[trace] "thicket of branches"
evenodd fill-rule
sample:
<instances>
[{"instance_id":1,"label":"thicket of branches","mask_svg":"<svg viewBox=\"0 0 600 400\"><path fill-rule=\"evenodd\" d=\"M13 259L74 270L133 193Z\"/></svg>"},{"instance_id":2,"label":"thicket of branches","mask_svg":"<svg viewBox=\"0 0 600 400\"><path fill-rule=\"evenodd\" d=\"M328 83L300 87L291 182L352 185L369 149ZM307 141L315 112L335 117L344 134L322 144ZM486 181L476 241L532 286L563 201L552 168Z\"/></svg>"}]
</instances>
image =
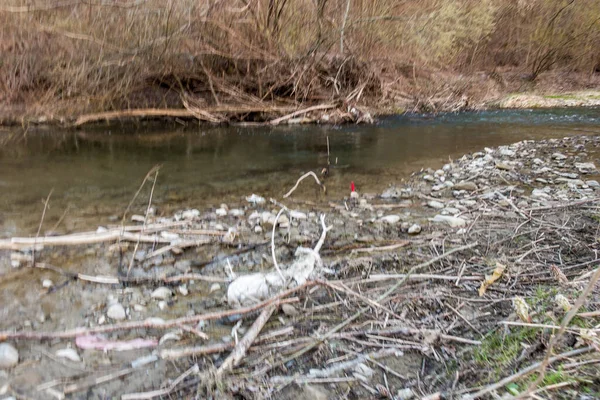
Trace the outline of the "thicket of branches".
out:
<instances>
[{"instance_id":1,"label":"thicket of branches","mask_svg":"<svg viewBox=\"0 0 600 400\"><path fill-rule=\"evenodd\" d=\"M557 68L596 74L600 68L600 2L584 0L427 0L416 2L396 0L74 0L4 0L0 8L0 104L59 104L92 111L144 106L180 106L183 95L193 95L196 102L210 106L235 103L297 102L316 102L337 99L358 99L362 96L380 96L399 75L416 76L422 68L465 73L479 70L492 71L498 68L517 68L534 81L540 73Z\"/></svg>"}]
</instances>

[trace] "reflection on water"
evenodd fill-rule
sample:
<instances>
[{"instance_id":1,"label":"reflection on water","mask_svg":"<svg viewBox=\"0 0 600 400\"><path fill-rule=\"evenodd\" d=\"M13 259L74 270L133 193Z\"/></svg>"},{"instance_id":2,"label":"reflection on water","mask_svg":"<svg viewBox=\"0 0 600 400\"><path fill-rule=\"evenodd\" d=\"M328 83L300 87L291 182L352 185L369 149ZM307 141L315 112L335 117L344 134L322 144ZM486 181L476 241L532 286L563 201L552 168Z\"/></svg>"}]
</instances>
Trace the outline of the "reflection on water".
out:
<instances>
[{"instance_id":1,"label":"reflection on water","mask_svg":"<svg viewBox=\"0 0 600 400\"><path fill-rule=\"evenodd\" d=\"M327 162L327 135L330 141L332 163L338 160L326 182L328 193L323 195L308 181L295 193L308 200L339 198L348 193L349 181L354 181L361 192L376 192L424 166L438 166L453 157L485 147L511 143L520 140L592 133L600 120L600 109L569 109L536 111L502 111L440 115L435 117L409 116L390 117L373 126L322 127L314 126L265 128L197 127L193 128L153 126L105 127L74 131L56 129L48 132L0 132L0 237L35 233L43 208L42 200L54 189L42 231L49 231L64 216L56 231L65 232L93 227L123 212L146 174L155 164L162 164L153 200L159 211L167 214L184 207L200 207L228 202L239 202L242 196L252 193L281 197L304 171L321 169ZM138 211L145 209L147 190L134 207Z\"/></svg>"}]
</instances>

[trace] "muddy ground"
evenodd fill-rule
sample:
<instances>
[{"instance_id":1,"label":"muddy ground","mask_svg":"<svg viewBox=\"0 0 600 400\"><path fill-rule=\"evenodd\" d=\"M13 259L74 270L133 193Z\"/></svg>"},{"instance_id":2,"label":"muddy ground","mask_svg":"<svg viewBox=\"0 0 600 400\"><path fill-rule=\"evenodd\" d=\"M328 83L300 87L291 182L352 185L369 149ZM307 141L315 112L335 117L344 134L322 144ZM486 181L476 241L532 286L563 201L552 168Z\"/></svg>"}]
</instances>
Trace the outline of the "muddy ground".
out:
<instances>
[{"instance_id":1,"label":"muddy ground","mask_svg":"<svg viewBox=\"0 0 600 400\"><path fill-rule=\"evenodd\" d=\"M100 243L64 246L82 235L37 239L33 242L0 241L0 341L4 342L0 358L0 398L130 398L349 398L495 398L535 391L536 398L598 398L600 383L597 329L600 292L593 286L598 257L599 137L578 136L555 140L521 142L466 155L437 170L423 170L377 194L360 193L329 204L316 195L313 201L294 201L294 195L272 201L257 196L205 210L185 210L175 215L161 215L161 209L140 207L125 213L125 221L87 234L84 240L92 242L115 231L129 233ZM305 284L289 294L287 304L279 305L239 365L217 377L217 372L236 342L248 331L262 309L228 312L227 285L234 276L274 269L270 240L275 223L275 257L285 271L293 264L297 247L313 248L322 234L321 213L330 227L320 254L322 261ZM566 356L552 361L539 382L529 389L537 374L521 373L549 354ZM311 177L299 184L298 191L314 191L315 182ZM276 221L276 215L284 204L289 209ZM194 356L176 352L192 348ZM149 194L151 179L142 190ZM575 305L582 294L582 308Z\"/></svg>"}]
</instances>

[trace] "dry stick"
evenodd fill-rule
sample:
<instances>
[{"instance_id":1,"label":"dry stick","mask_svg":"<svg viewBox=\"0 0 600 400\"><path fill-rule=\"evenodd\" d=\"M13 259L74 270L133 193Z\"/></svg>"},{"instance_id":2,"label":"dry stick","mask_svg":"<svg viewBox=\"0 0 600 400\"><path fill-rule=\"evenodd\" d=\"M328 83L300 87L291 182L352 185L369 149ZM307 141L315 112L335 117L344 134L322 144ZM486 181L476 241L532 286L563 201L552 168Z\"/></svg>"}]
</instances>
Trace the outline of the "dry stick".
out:
<instances>
[{"instance_id":1,"label":"dry stick","mask_svg":"<svg viewBox=\"0 0 600 400\"><path fill-rule=\"evenodd\" d=\"M409 241L401 241L401 242L391 245L379 247L362 248L354 249L351 251L351 255L353 253L369 253L383 251L389 251L394 250L398 248L404 247L412 243Z\"/></svg>"},{"instance_id":2,"label":"dry stick","mask_svg":"<svg viewBox=\"0 0 600 400\"><path fill-rule=\"evenodd\" d=\"M548 368L550 356L558 340L565 330L570 321L576 316L579 309L584 303L586 299L593 290L598 279L600 279L600 268L598 268L590 280L588 284L573 306L562 320L559 331L551 338L546 354L539 368L539 374L535 381L530 384L526 392L525 392L517 398L522 398L530 393L538 386L545 376L547 367Z\"/></svg>"},{"instance_id":3,"label":"dry stick","mask_svg":"<svg viewBox=\"0 0 600 400\"><path fill-rule=\"evenodd\" d=\"M321 183L317 176L314 172L310 171L299 178L293 188L287 193L283 196L283 198L287 198L288 197L296 190L300 182L309 176L313 176L317 184L323 188L325 191L325 186Z\"/></svg>"},{"instance_id":4,"label":"dry stick","mask_svg":"<svg viewBox=\"0 0 600 400\"><path fill-rule=\"evenodd\" d=\"M236 309L214 312L168 320L163 322L147 321L131 321L118 324L98 326L91 328L80 327L59 332L29 331L14 332L10 331L4 331L0 332L0 341L5 341L9 339L24 339L31 340L54 339L66 339L84 335L90 335L117 331L137 329L166 329L178 326L182 324L187 324L196 323L200 321L215 320L235 315L242 315L254 312L267 306L293 303L298 301L298 298L284 299L287 296L305 288L313 286L318 283L311 281L297 287L284 291L269 299L252 306Z\"/></svg>"},{"instance_id":5,"label":"dry stick","mask_svg":"<svg viewBox=\"0 0 600 400\"><path fill-rule=\"evenodd\" d=\"M154 165L148 172L145 176L141 184L126 208L121 221L121 229L124 229L124 224L127 214L131 208L133 204L139 195L146 182L152 174L160 169L160 165Z\"/></svg>"},{"instance_id":6,"label":"dry stick","mask_svg":"<svg viewBox=\"0 0 600 400\"><path fill-rule=\"evenodd\" d=\"M308 113L312 111L329 109L337 107L335 104L320 104L322 105L317 105L293 112L287 115L272 120L267 123L270 125L277 125L282 122L290 119L294 117Z\"/></svg>"},{"instance_id":7,"label":"dry stick","mask_svg":"<svg viewBox=\"0 0 600 400\"><path fill-rule=\"evenodd\" d=\"M283 360L266 367L257 373L265 373L269 371L301 356L314 348L354 321L370 309L368 307L364 307L347 319L330 330L324 335L319 338L315 339L307 346ZM472 248L479 244L476 242L453 249L445 253L426 262L416 265L409 270L405 277L391 287L384 293L375 300L379 303L385 299L406 282L411 274L419 270L437 262L454 253Z\"/></svg>"},{"instance_id":8,"label":"dry stick","mask_svg":"<svg viewBox=\"0 0 600 400\"><path fill-rule=\"evenodd\" d=\"M223 373L228 371L239 364L249 348L252 344L277 307L272 305L264 308L259 316L255 321L251 327L237 345L232 352L222 364L217 371L217 376L221 376Z\"/></svg>"},{"instance_id":9,"label":"dry stick","mask_svg":"<svg viewBox=\"0 0 600 400\"><path fill-rule=\"evenodd\" d=\"M154 178L149 197L148 204L144 218L143 224L142 228L139 233L140 238L144 232L147 222L148 215L151 207L153 195L160 168L157 168L155 174ZM126 276L129 276L130 271L133 265L135 260L135 256L140 242L138 238L135 245L128 268Z\"/></svg>"},{"instance_id":10,"label":"dry stick","mask_svg":"<svg viewBox=\"0 0 600 400\"><path fill-rule=\"evenodd\" d=\"M33 245L54 246L70 246L99 243L117 240L134 242L139 239L140 242L157 243L170 243L170 240L159 237L155 235L144 235L140 236L130 232L123 232L116 230L106 232L90 234L78 234L58 236L41 237L37 241L33 238L27 238L17 237L5 240L0 240L0 250L18 250L29 247Z\"/></svg>"},{"instance_id":11,"label":"dry stick","mask_svg":"<svg viewBox=\"0 0 600 400\"><path fill-rule=\"evenodd\" d=\"M35 264L35 253L36 243L40 233L43 223L49 200L53 192L54 188L52 188L44 202L44 207L41 218L39 226L34 240L32 252L32 264L36 265Z\"/></svg>"},{"instance_id":12,"label":"dry stick","mask_svg":"<svg viewBox=\"0 0 600 400\"><path fill-rule=\"evenodd\" d=\"M129 374L135 371L135 368L127 368L122 370L112 373L96 378L86 380L80 383L77 383L66 386L64 390L64 394L68 394L83 390L88 388L94 386L116 379Z\"/></svg>"},{"instance_id":13,"label":"dry stick","mask_svg":"<svg viewBox=\"0 0 600 400\"><path fill-rule=\"evenodd\" d=\"M166 388L147 392L143 392L133 393L122 395L121 400L144 400L151 399L157 397L163 396L167 396L185 379L192 374L197 374L199 371L199 366L196 364L190 368L178 377Z\"/></svg>"},{"instance_id":14,"label":"dry stick","mask_svg":"<svg viewBox=\"0 0 600 400\"><path fill-rule=\"evenodd\" d=\"M585 199L569 203L558 205L540 207L525 209L521 211L528 212L535 212L540 211L553 210L561 208L565 208L577 206L585 204L592 202L597 202L600 198L588 198L590 199Z\"/></svg>"},{"instance_id":15,"label":"dry stick","mask_svg":"<svg viewBox=\"0 0 600 400\"><path fill-rule=\"evenodd\" d=\"M473 394L463 396L463 400L472 400L483 396L493 391L501 388L508 384L526 376L533 372L541 366L543 362L537 362L526 368L491 385L487 386ZM562 359L590 352L596 350L591 346L569 351L550 358L546 361L548 365Z\"/></svg>"},{"instance_id":16,"label":"dry stick","mask_svg":"<svg viewBox=\"0 0 600 400\"><path fill-rule=\"evenodd\" d=\"M277 225L278 220L281 215L285 210L285 208L282 208L278 213L275 219L273 226L271 240L271 249L273 262L276 269L278 273L281 278L282 282L283 285L287 285L286 280L277 262L275 252L275 232Z\"/></svg>"}]
</instances>

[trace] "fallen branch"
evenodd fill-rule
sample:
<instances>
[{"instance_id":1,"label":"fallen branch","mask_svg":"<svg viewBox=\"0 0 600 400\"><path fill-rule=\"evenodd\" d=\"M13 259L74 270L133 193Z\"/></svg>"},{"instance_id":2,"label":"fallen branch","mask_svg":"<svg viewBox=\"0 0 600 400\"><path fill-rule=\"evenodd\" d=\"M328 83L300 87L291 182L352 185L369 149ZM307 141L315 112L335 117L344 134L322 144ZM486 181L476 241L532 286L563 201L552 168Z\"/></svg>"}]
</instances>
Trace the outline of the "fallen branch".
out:
<instances>
[{"instance_id":1,"label":"fallen branch","mask_svg":"<svg viewBox=\"0 0 600 400\"><path fill-rule=\"evenodd\" d=\"M217 371L217 377L237 366L245 355L248 349L252 344L275 310L276 306L269 306L264 309L247 332L234 349L233 351L222 364Z\"/></svg>"},{"instance_id":2,"label":"fallen branch","mask_svg":"<svg viewBox=\"0 0 600 400\"><path fill-rule=\"evenodd\" d=\"M325 192L326 190L325 186L320 182L320 181L315 173L311 171L309 171L309 172L303 175L299 178L294 186L289 192L284 195L283 194L283 198L286 198L290 196L297 188L300 182L309 176L313 176L315 180L318 185L322 187Z\"/></svg>"},{"instance_id":3,"label":"fallen branch","mask_svg":"<svg viewBox=\"0 0 600 400\"><path fill-rule=\"evenodd\" d=\"M379 247L361 248L351 250L351 254L354 253L368 253L394 250L398 248L404 247L410 244L412 242L408 241L401 241L401 242L391 245Z\"/></svg>"},{"instance_id":4,"label":"fallen branch","mask_svg":"<svg viewBox=\"0 0 600 400\"><path fill-rule=\"evenodd\" d=\"M320 105L314 106L299 110L291 113L276 119L269 121L268 125L277 125L284 121L288 120L297 116L306 114L312 111L331 109L336 108L336 104L324 104Z\"/></svg>"}]
</instances>

